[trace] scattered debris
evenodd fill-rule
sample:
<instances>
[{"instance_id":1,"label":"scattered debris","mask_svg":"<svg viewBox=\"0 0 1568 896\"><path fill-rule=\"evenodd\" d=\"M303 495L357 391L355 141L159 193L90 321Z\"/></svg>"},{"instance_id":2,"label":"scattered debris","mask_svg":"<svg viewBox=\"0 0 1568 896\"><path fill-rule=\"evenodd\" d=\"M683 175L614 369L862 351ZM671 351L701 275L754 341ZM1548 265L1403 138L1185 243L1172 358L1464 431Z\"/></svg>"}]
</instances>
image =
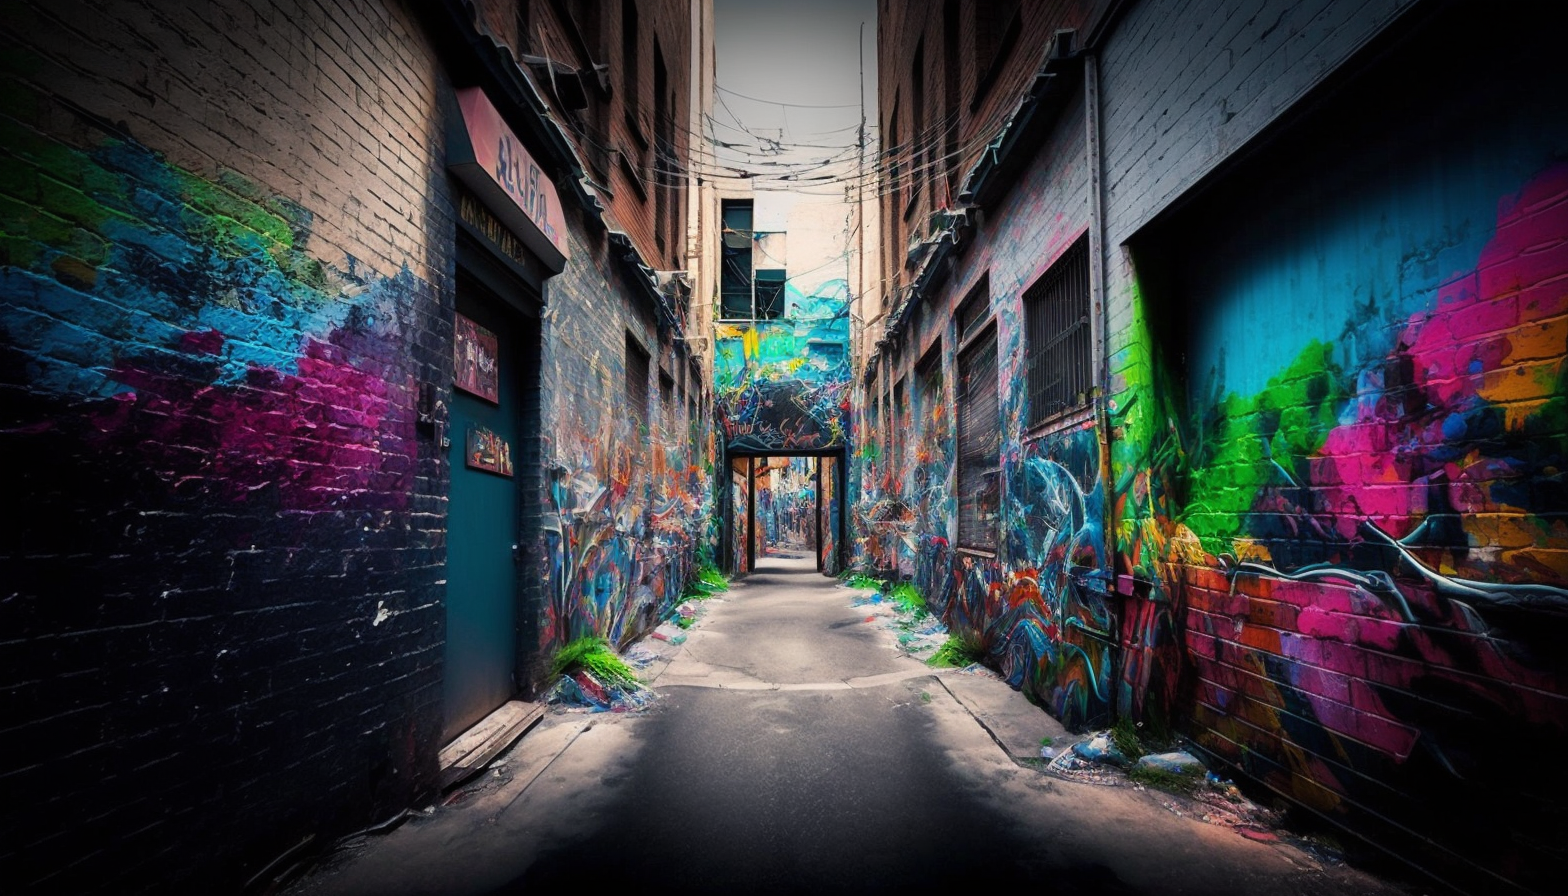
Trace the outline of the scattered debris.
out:
<instances>
[{"instance_id":1,"label":"scattered debris","mask_svg":"<svg viewBox=\"0 0 1568 896\"><path fill-rule=\"evenodd\" d=\"M560 677L548 696L548 703L562 712L633 712L645 709L655 700L655 692L643 685L633 682L617 682L609 684L601 681L585 669Z\"/></svg>"},{"instance_id":2,"label":"scattered debris","mask_svg":"<svg viewBox=\"0 0 1568 896\"><path fill-rule=\"evenodd\" d=\"M1047 771L1060 777L1076 782L1101 786L1119 786L1124 779L1118 771L1092 760L1086 759L1077 754L1075 749L1063 751L1049 762L1046 767Z\"/></svg>"},{"instance_id":3,"label":"scattered debris","mask_svg":"<svg viewBox=\"0 0 1568 896\"><path fill-rule=\"evenodd\" d=\"M880 591L860 593L851 599L851 607L876 607L879 611L863 617L865 623L880 623L882 627L894 633L898 648L916 659L927 660L938 652L949 639L945 624L928 612L923 598L911 584L904 583L886 593ZM848 586L855 588L853 578Z\"/></svg>"},{"instance_id":4,"label":"scattered debris","mask_svg":"<svg viewBox=\"0 0 1568 896\"><path fill-rule=\"evenodd\" d=\"M641 643L633 645L621 654L621 658L631 667L639 672L645 670L655 662L663 658L658 652Z\"/></svg>"},{"instance_id":5,"label":"scattered debris","mask_svg":"<svg viewBox=\"0 0 1568 896\"><path fill-rule=\"evenodd\" d=\"M973 675L979 677L995 680L1003 680L1000 674L978 662L974 662L958 670L960 674Z\"/></svg>"},{"instance_id":6,"label":"scattered debris","mask_svg":"<svg viewBox=\"0 0 1568 896\"><path fill-rule=\"evenodd\" d=\"M683 643L687 638L687 633L677 624L670 622L664 622L655 628L651 635L655 639L678 645Z\"/></svg>"},{"instance_id":7,"label":"scattered debris","mask_svg":"<svg viewBox=\"0 0 1568 896\"><path fill-rule=\"evenodd\" d=\"M1095 763L1106 763L1124 768L1131 765L1131 760L1125 755L1112 738L1110 731L1101 731L1091 736L1088 740L1075 744L1072 749L1073 753L1087 761Z\"/></svg>"}]
</instances>

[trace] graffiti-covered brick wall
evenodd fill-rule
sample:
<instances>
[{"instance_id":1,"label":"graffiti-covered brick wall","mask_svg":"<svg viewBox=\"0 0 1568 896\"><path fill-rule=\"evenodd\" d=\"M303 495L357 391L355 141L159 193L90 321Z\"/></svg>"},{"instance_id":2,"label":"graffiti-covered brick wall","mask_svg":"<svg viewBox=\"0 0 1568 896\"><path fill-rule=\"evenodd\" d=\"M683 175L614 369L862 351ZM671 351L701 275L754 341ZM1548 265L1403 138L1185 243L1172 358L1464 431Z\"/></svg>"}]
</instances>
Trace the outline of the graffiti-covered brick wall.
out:
<instances>
[{"instance_id":1,"label":"graffiti-covered brick wall","mask_svg":"<svg viewBox=\"0 0 1568 896\"><path fill-rule=\"evenodd\" d=\"M1113 304L1132 321L1111 331L1119 561L1128 588L1122 708L1148 723L1179 728L1211 754L1306 807L1479 892L1556 889L1555 850L1565 831L1561 782L1510 774L1482 744L1511 741L1554 752L1568 742L1568 688L1558 646L1568 627L1568 536L1560 474L1568 442L1563 373L1568 346L1568 114L1551 61L1562 15L1542 12L1514 23L1513 65L1461 77L1442 63L1443 52L1474 22L1475 7L1420 8L1384 33L1357 67L1321 88L1316 103L1281 122L1256 155L1215 175L1180 209L1136 234L1113 266ZM1146 207L1108 213L1114 221L1146 216L1160 204L1158 190ZM1176 97L1202 86L1176 77L1163 80ZM1280 8L1281 26L1302 25L1300 7ZM1122 151L1108 135L1107 158Z\"/></svg>"},{"instance_id":2,"label":"graffiti-covered brick wall","mask_svg":"<svg viewBox=\"0 0 1568 896\"><path fill-rule=\"evenodd\" d=\"M709 539L706 528L712 493L712 456L699 395L705 393L684 352L676 352L669 328L659 326L647 288L618 267L602 234L595 240L573 230L573 263L547 283L543 372L546 490L540 550L544 591L539 638L541 659L573 638L595 633L618 643L635 639L658 622L658 614L680 595ZM627 377L628 340L650 356L646 383L632 384Z\"/></svg>"},{"instance_id":3,"label":"graffiti-covered brick wall","mask_svg":"<svg viewBox=\"0 0 1568 896\"><path fill-rule=\"evenodd\" d=\"M428 234L451 230L435 166L432 56L403 12L374 2L310 8L294 16L258 5L10 4L0 50L0 337L8 504L15 524L4 552L5 792L1 879L18 891L234 890L265 863L312 832L324 837L387 817L428 792L435 775L440 689L443 474L430 441L416 427L417 383L450 375L450 310L441 309L443 258Z\"/></svg>"},{"instance_id":4,"label":"graffiti-covered brick wall","mask_svg":"<svg viewBox=\"0 0 1568 896\"><path fill-rule=\"evenodd\" d=\"M1108 721L1112 707L1115 612L1110 602L1100 432L1093 424L1093 407L1079 408L1032 426L1026 372L1024 294L1082 237L1089 219L1082 96L1069 90L1051 110L1058 123L1016 175L1016 185L985 212L985 225L966 232L947 281L908 311L907 335L881 359L868 406L880 402L884 414L856 448L863 472L855 528L857 562L915 581L953 630L973 639L1014 686L1026 689L1072 726ZM985 527L987 543L959 544L958 378L974 344L984 342L994 332L994 376L999 400L998 505ZM956 309L977 307L971 327L961 332ZM862 421L875 412L865 406Z\"/></svg>"}]
</instances>

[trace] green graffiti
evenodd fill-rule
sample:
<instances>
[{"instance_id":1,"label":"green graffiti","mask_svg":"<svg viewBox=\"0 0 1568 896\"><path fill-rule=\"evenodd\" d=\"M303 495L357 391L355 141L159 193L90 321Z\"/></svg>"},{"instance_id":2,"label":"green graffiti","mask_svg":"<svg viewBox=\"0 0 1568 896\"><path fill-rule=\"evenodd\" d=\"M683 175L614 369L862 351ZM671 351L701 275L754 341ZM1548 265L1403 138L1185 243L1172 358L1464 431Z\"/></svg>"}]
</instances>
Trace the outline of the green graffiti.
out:
<instances>
[{"instance_id":1,"label":"green graffiti","mask_svg":"<svg viewBox=\"0 0 1568 896\"><path fill-rule=\"evenodd\" d=\"M1229 550L1235 535L1249 530L1246 518L1263 487L1296 487L1308 479L1308 459L1319 450L1337 422L1337 408L1345 398L1339 366L1333 362L1333 345L1318 341L1310 342L1285 371L1270 380L1265 390L1248 398L1231 393L1193 415L1189 445L1190 470L1187 485L1187 500L1180 519L1197 535L1207 551L1217 554Z\"/></svg>"}]
</instances>

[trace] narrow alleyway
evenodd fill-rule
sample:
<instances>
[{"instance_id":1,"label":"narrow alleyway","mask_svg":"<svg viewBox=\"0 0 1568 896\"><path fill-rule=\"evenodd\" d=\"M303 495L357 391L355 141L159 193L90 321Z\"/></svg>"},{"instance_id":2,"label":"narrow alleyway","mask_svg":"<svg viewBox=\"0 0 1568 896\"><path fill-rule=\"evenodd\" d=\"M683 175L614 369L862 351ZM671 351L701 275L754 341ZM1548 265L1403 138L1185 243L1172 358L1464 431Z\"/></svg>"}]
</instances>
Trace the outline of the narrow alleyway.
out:
<instances>
[{"instance_id":1,"label":"narrow alleyway","mask_svg":"<svg viewBox=\"0 0 1568 896\"><path fill-rule=\"evenodd\" d=\"M355 842L294 889L294 896L580 892L589 880L600 892L681 893L921 892L1015 885L1049 887L1051 893L1366 894L1398 892L1346 867L1325 868L1294 846L1250 842L1231 831L1170 814L1155 792L1060 781L1012 758L1000 741L1033 741L1063 729L1000 681L932 670L894 650L886 630L869 624L838 582L815 573L809 555L760 558L758 570L710 607L687 641L649 669L661 697L643 714L549 715L474 788L384 837Z\"/></svg>"}]
</instances>

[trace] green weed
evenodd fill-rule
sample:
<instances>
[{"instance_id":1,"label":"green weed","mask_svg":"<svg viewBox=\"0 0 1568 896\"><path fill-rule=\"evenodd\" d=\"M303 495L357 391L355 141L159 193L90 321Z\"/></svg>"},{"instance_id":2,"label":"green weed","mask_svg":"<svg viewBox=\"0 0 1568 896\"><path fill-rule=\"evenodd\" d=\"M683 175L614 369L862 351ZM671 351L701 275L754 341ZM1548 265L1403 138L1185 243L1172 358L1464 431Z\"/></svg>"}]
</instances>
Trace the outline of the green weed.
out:
<instances>
[{"instance_id":1,"label":"green weed","mask_svg":"<svg viewBox=\"0 0 1568 896\"><path fill-rule=\"evenodd\" d=\"M901 612L919 617L927 615L928 611L924 598L913 584L905 582L895 586L892 590L890 596Z\"/></svg>"},{"instance_id":2,"label":"green weed","mask_svg":"<svg viewBox=\"0 0 1568 896\"><path fill-rule=\"evenodd\" d=\"M1146 752L1144 745L1138 734L1135 723L1129 718L1124 717L1117 722L1110 732L1110 738L1118 750L1130 761L1135 761Z\"/></svg>"},{"instance_id":3,"label":"green weed","mask_svg":"<svg viewBox=\"0 0 1568 896\"><path fill-rule=\"evenodd\" d=\"M1195 791L1203 776L1202 771L1196 769L1187 773L1179 773L1148 766L1134 766L1128 773L1129 779L1153 788L1172 793L1189 794Z\"/></svg>"},{"instance_id":4,"label":"green weed","mask_svg":"<svg viewBox=\"0 0 1568 896\"><path fill-rule=\"evenodd\" d=\"M729 580L722 572L712 565L705 564L698 569L695 576L687 585L682 598L688 600L705 600L720 592L727 591L729 587Z\"/></svg>"},{"instance_id":5,"label":"green weed","mask_svg":"<svg viewBox=\"0 0 1568 896\"><path fill-rule=\"evenodd\" d=\"M927 662L929 666L962 668L982 660L984 654L977 645L962 635L949 635L948 639L941 645Z\"/></svg>"},{"instance_id":6,"label":"green weed","mask_svg":"<svg viewBox=\"0 0 1568 896\"><path fill-rule=\"evenodd\" d=\"M586 636L572 641L556 653L552 661L552 676L558 676L583 668L604 684L634 687L640 685L633 670L616 654L606 639L596 636Z\"/></svg>"},{"instance_id":7,"label":"green weed","mask_svg":"<svg viewBox=\"0 0 1568 896\"><path fill-rule=\"evenodd\" d=\"M855 573L846 580L847 587L858 589L868 589L880 591L885 583L881 580L861 573Z\"/></svg>"}]
</instances>

